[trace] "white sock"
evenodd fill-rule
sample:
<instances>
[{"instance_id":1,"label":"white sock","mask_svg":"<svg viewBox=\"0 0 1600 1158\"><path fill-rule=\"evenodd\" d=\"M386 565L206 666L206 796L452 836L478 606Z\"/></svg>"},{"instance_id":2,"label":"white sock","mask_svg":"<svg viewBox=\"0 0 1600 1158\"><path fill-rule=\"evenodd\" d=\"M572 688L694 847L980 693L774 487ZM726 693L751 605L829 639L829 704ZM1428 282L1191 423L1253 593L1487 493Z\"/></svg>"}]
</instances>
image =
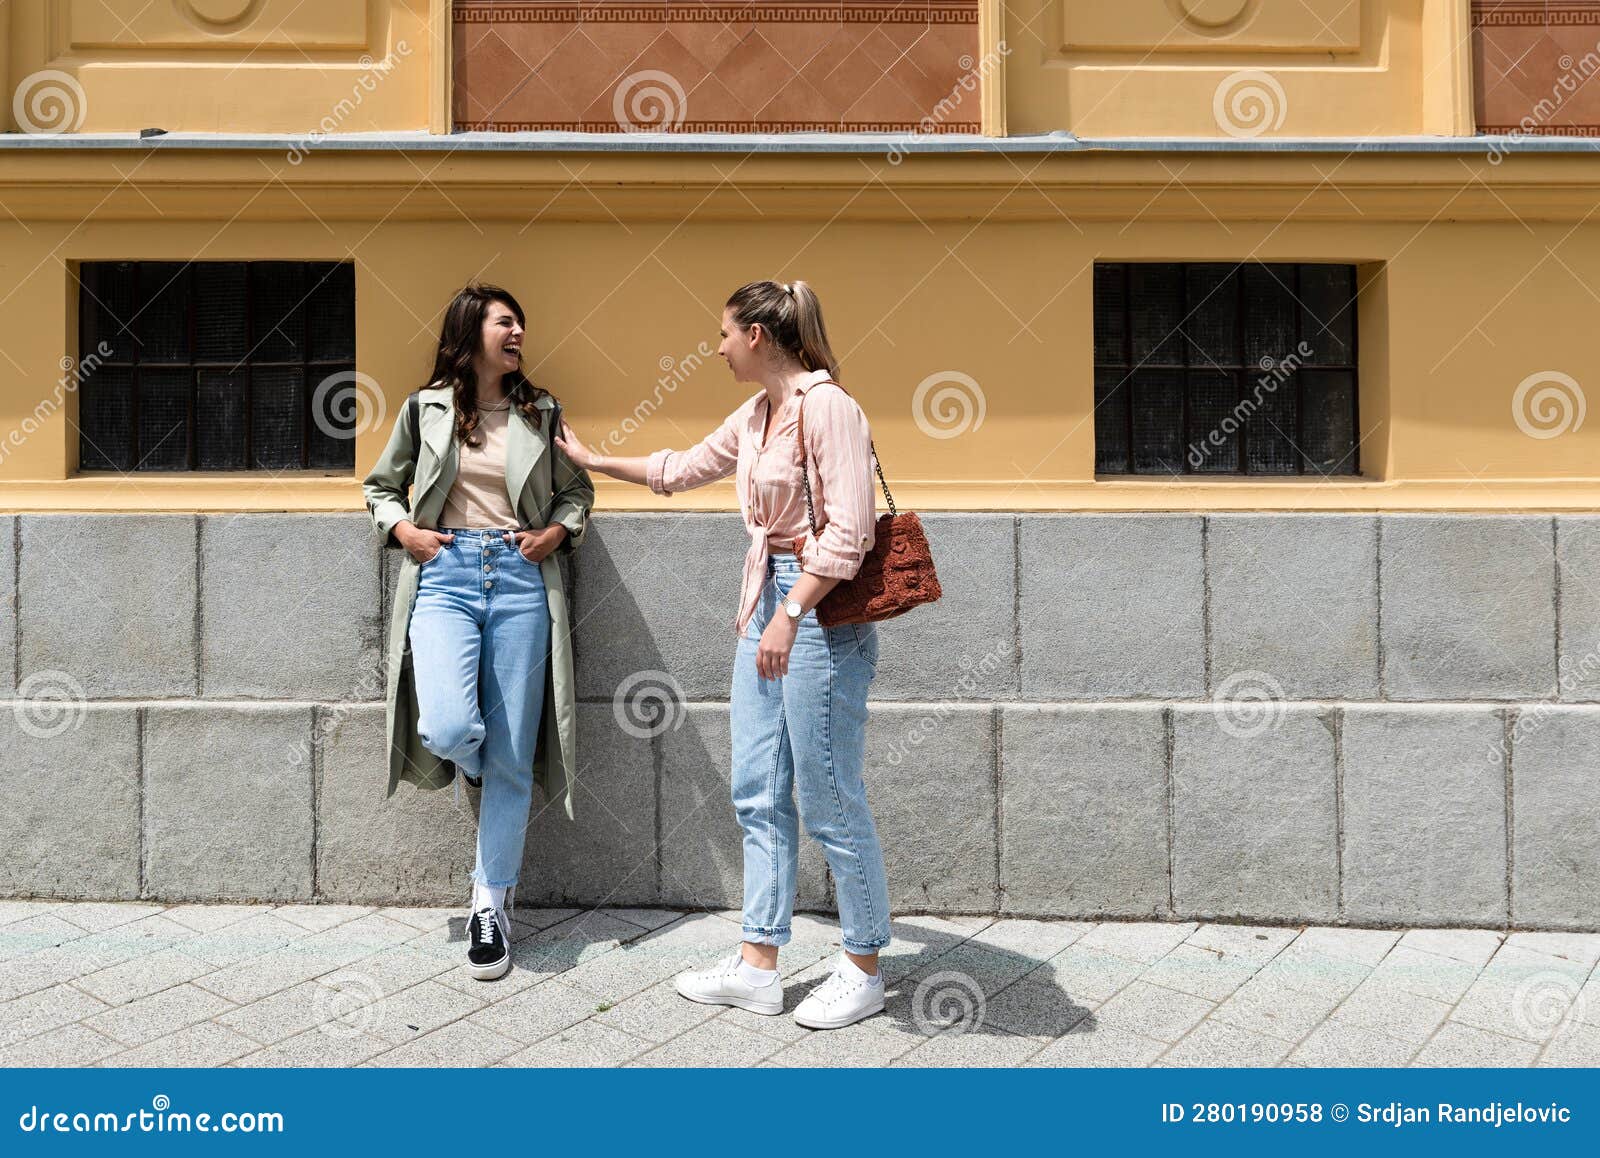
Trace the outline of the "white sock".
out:
<instances>
[{"instance_id":1,"label":"white sock","mask_svg":"<svg viewBox=\"0 0 1600 1158\"><path fill-rule=\"evenodd\" d=\"M841 954L839 970L848 978L865 982L870 985L878 985L882 983L881 969L877 974L868 974L853 962L848 955Z\"/></svg>"},{"instance_id":2,"label":"white sock","mask_svg":"<svg viewBox=\"0 0 1600 1158\"><path fill-rule=\"evenodd\" d=\"M779 970L768 970L755 967L746 960L741 959L738 969L738 974L741 980L754 987L763 987L770 984L778 978Z\"/></svg>"},{"instance_id":3,"label":"white sock","mask_svg":"<svg viewBox=\"0 0 1600 1158\"><path fill-rule=\"evenodd\" d=\"M507 891L505 887L493 887L474 881L472 908L475 913L486 907L492 907L498 912L503 912L505 896Z\"/></svg>"}]
</instances>

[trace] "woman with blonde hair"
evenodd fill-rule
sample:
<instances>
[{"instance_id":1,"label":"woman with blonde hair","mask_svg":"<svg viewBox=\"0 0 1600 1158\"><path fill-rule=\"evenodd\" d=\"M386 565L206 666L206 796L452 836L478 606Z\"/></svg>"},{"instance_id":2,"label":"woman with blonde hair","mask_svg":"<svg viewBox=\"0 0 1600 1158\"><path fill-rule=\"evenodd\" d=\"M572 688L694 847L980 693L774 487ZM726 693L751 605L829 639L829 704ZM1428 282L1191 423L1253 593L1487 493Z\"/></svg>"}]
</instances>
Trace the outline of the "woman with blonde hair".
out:
<instances>
[{"instance_id":1,"label":"woman with blonde hair","mask_svg":"<svg viewBox=\"0 0 1600 1158\"><path fill-rule=\"evenodd\" d=\"M595 454L564 424L558 443L577 465L669 495L735 474L741 511L751 537L735 629L739 638L730 697L733 805L744 836L743 944L713 968L681 974L676 988L687 999L774 1015L783 1011L778 949L790 939L797 878L799 818L822 847L836 882L843 948L832 975L797 1007L794 1020L813 1029L845 1026L884 1009L884 989L876 955L891 938L884 861L863 782L868 687L877 669L878 639L874 624L822 627L814 607L839 581L855 577L874 540L871 436L865 414L841 387L816 294L804 282L759 281L740 287L724 305L719 350L737 381L762 387L704 440L689 450L629 458ZM812 494L804 487L802 455Z\"/></svg>"}]
</instances>

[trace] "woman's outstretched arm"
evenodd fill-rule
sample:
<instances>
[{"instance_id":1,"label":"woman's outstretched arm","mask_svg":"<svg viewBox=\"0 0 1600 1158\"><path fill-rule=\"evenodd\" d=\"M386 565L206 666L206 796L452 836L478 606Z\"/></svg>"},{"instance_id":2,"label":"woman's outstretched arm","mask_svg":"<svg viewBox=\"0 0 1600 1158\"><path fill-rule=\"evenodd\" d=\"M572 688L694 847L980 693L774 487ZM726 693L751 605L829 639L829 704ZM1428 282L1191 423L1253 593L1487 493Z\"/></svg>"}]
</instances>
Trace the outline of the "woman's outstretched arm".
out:
<instances>
[{"instance_id":1,"label":"woman's outstretched arm","mask_svg":"<svg viewBox=\"0 0 1600 1158\"><path fill-rule=\"evenodd\" d=\"M597 454L583 443L565 421L562 434L556 443L570 459L585 470L595 471L623 481L650 487L656 493L666 495L708 484L733 474L738 463L738 431L737 414L729 416L716 431L688 451L659 450L648 456L623 457Z\"/></svg>"},{"instance_id":2,"label":"woman's outstretched arm","mask_svg":"<svg viewBox=\"0 0 1600 1158\"><path fill-rule=\"evenodd\" d=\"M556 445L576 466L583 470L601 473L620 480L641 485L648 485L646 475L649 459L643 456L633 457L608 456L597 454L584 444L564 419L561 432L555 439Z\"/></svg>"}]
</instances>

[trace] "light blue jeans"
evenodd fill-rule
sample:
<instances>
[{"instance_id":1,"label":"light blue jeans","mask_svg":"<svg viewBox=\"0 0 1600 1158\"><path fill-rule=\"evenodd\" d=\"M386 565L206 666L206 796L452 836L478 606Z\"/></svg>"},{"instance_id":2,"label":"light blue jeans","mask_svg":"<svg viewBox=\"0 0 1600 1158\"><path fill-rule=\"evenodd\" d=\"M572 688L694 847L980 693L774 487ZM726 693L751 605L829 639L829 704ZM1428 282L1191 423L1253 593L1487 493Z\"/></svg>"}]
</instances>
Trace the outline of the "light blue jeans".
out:
<instances>
[{"instance_id":1,"label":"light blue jeans","mask_svg":"<svg viewBox=\"0 0 1600 1158\"><path fill-rule=\"evenodd\" d=\"M482 779L474 882L507 889L518 882L533 791L532 768L541 721L551 627L546 591L539 564L529 562L502 529L452 529L456 538L420 567L418 590L409 627L419 709L418 733L426 749L455 763L459 771Z\"/></svg>"},{"instance_id":2,"label":"light blue jeans","mask_svg":"<svg viewBox=\"0 0 1600 1158\"><path fill-rule=\"evenodd\" d=\"M771 682L756 674L758 639L803 571L794 555L775 555L769 561L765 585L756 611L738 647L731 690L732 790L736 814L743 831L744 873L743 937L748 942L781 946L790 940L798 869L799 819L803 816L807 832L821 844L835 881L843 945L850 952L869 955L890 942L886 871L863 780L868 687L876 672L879 638L874 624L821 627L813 610L801 617L786 676Z\"/></svg>"}]
</instances>

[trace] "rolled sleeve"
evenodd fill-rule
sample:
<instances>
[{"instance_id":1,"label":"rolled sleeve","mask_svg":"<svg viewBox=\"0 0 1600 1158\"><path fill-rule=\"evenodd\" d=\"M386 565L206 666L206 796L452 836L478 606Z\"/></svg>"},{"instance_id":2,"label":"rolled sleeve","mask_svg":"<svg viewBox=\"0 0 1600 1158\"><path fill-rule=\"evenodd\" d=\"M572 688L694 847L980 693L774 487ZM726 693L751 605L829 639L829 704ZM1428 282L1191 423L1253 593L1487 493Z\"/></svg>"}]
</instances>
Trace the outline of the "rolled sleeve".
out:
<instances>
[{"instance_id":1,"label":"rolled sleeve","mask_svg":"<svg viewBox=\"0 0 1600 1158\"><path fill-rule=\"evenodd\" d=\"M822 512L826 520L818 534L804 537L800 557L803 570L826 577L853 579L875 540L875 509L870 428L862 409L839 388L822 386L811 391L806 411L806 441L820 483Z\"/></svg>"},{"instance_id":2,"label":"rolled sleeve","mask_svg":"<svg viewBox=\"0 0 1600 1158\"><path fill-rule=\"evenodd\" d=\"M386 542L390 539L394 528L398 523L410 518L410 512L404 504L394 499L385 499L374 504L368 504L374 523Z\"/></svg>"},{"instance_id":3,"label":"rolled sleeve","mask_svg":"<svg viewBox=\"0 0 1600 1158\"><path fill-rule=\"evenodd\" d=\"M668 450L658 450L649 455L647 466L647 483L652 491L661 495L669 495L673 492L666 488L664 478L667 459L675 452Z\"/></svg>"},{"instance_id":4,"label":"rolled sleeve","mask_svg":"<svg viewBox=\"0 0 1600 1158\"><path fill-rule=\"evenodd\" d=\"M646 470L646 481L654 493L665 495L705 485L731 475L737 469L739 444L738 427L739 412L734 413L706 438L687 451L658 450L649 455Z\"/></svg>"},{"instance_id":5,"label":"rolled sleeve","mask_svg":"<svg viewBox=\"0 0 1600 1158\"><path fill-rule=\"evenodd\" d=\"M380 532L386 545L399 546L392 538L393 527L412 516L406 501L414 470L419 434L406 426L403 409L401 419L396 422L383 452L363 481L364 499L376 529Z\"/></svg>"},{"instance_id":6,"label":"rolled sleeve","mask_svg":"<svg viewBox=\"0 0 1600 1158\"><path fill-rule=\"evenodd\" d=\"M568 553L582 544L594 502L594 488L590 474L576 466L560 448L552 446L552 481L556 484L547 525L561 524L568 532L559 549Z\"/></svg>"}]
</instances>

